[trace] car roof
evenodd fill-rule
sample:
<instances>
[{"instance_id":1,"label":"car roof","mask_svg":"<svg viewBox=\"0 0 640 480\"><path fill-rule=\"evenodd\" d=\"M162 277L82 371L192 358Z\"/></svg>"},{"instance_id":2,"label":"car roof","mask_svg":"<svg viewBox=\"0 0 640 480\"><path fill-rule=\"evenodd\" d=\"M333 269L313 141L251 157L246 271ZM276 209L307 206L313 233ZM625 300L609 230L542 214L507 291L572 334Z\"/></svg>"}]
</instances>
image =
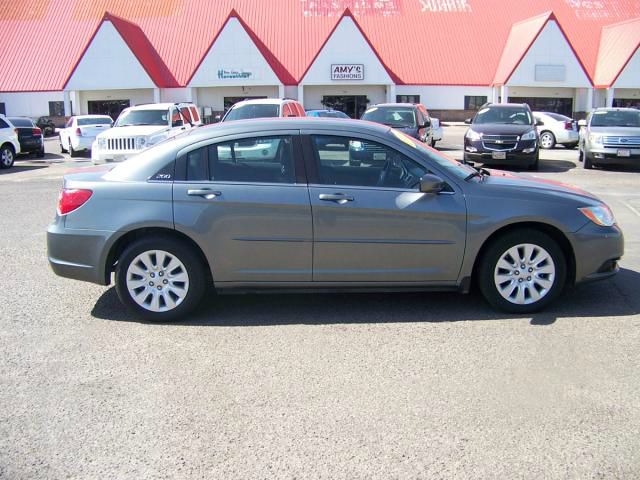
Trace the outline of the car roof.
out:
<instances>
[{"instance_id":1,"label":"car roof","mask_svg":"<svg viewBox=\"0 0 640 480\"><path fill-rule=\"evenodd\" d=\"M594 111L625 111L638 112L639 110L635 108L619 107L599 107L594 109Z\"/></svg>"},{"instance_id":2,"label":"car roof","mask_svg":"<svg viewBox=\"0 0 640 480\"><path fill-rule=\"evenodd\" d=\"M129 110L162 110L167 109L173 106L191 106L193 103L186 102L177 104L175 103L165 102L167 103L153 103L136 105L132 107L126 108Z\"/></svg>"},{"instance_id":3,"label":"car roof","mask_svg":"<svg viewBox=\"0 0 640 480\"><path fill-rule=\"evenodd\" d=\"M488 107L497 108L518 107L522 107L529 108L528 104L524 103L489 103L487 104L482 106L482 108L490 108Z\"/></svg>"},{"instance_id":4,"label":"car roof","mask_svg":"<svg viewBox=\"0 0 640 480\"><path fill-rule=\"evenodd\" d=\"M291 102L296 101L291 99L269 98L263 99L252 99L240 101L235 103L234 106L241 105L239 106L250 104L275 104L279 105L286 102Z\"/></svg>"},{"instance_id":5,"label":"car roof","mask_svg":"<svg viewBox=\"0 0 640 480\"><path fill-rule=\"evenodd\" d=\"M416 107L419 105L416 103L408 103L395 102L391 103L381 103L373 105L368 108L377 107L409 107L414 108L412 107Z\"/></svg>"}]
</instances>

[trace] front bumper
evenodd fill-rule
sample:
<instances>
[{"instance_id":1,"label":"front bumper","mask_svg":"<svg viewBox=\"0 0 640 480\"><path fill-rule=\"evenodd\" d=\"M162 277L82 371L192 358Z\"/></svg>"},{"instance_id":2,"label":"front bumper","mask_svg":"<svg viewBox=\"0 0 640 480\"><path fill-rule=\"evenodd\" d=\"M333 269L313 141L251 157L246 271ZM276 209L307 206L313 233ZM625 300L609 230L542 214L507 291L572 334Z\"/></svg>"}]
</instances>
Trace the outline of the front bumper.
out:
<instances>
[{"instance_id":1,"label":"front bumper","mask_svg":"<svg viewBox=\"0 0 640 480\"><path fill-rule=\"evenodd\" d=\"M91 150L91 159L94 164L101 164L113 162L121 162L133 157L141 152L138 151L125 151L111 150L107 151L93 148Z\"/></svg>"},{"instance_id":2,"label":"front bumper","mask_svg":"<svg viewBox=\"0 0 640 480\"><path fill-rule=\"evenodd\" d=\"M481 163L487 165L500 165L520 167L527 167L535 164L538 157L538 146L536 140L519 141L515 149L507 150L494 150L486 148L481 140L476 141L472 141L465 137L464 144L464 160L467 161ZM504 155L504 158L496 158L494 157Z\"/></svg>"},{"instance_id":3,"label":"front bumper","mask_svg":"<svg viewBox=\"0 0 640 480\"><path fill-rule=\"evenodd\" d=\"M635 166L640 166L640 149L595 147L591 147L586 149L585 155L587 155L593 164L599 165L604 164ZM627 157L626 153L630 154Z\"/></svg>"},{"instance_id":4,"label":"front bumper","mask_svg":"<svg viewBox=\"0 0 640 480\"><path fill-rule=\"evenodd\" d=\"M574 247L576 270L575 283L580 283L599 280L611 277L618 272L617 261L624 255L624 240L623 233L617 225L610 227L601 227L590 222L576 232L570 234L570 240Z\"/></svg>"},{"instance_id":5,"label":"front bumper","mask_svg":"<svg viewBox=\"0 0 640 480\"><path fill-rule=\"evenodd\" d=\"M115 240L116 232L89 230L74 230L64 228L64 217L57 216L47 231L47 245L48 259L52 269L59 276L108 286L110 280L107 275L105 269L107 253Z\"/></svg>"}]
</instances>

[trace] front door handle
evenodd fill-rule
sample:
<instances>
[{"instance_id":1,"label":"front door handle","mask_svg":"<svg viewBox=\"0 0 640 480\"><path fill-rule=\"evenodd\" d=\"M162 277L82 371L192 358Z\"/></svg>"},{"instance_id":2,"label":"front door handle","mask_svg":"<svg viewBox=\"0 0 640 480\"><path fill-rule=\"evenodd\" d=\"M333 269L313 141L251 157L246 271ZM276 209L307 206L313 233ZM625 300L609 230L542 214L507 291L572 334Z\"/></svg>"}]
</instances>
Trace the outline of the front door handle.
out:
<instances>
[{"instance_id":1,"label":"front door handle","mask_svg":"<svg viewBox=\"0 0 640 480\"><path fill-rule=\"evenodd\" d=\"M335 202L339 204L343 204L354 201L354 197L353 196L341 193L337 193L333 194L320 194L319 199L323 201L331 201Z\"/></svg>"},{"instance_id":2,"label":"front door handle","mask_svg":"<svg viewBox=\"0 0 640 480\"><path fill-rule=\"evenodd\" d=\"M199 196L203 197L207 199L212 199L218 197L222 195L222 192L218 191L214 191L210 189L191 189L187 190L187 195L192 196Z\"/></svg>"}]
</instances>

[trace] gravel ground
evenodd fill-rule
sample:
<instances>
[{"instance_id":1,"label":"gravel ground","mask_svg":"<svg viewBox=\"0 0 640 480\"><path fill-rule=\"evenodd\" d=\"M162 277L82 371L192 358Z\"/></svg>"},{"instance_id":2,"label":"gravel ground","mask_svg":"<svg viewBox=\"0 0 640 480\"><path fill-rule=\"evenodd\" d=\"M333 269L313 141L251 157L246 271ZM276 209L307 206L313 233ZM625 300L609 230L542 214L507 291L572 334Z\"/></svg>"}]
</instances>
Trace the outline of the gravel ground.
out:
<instances>
[{"instance_id":1,"label":"gravel ground","mask_svg":"<svg viewBox=\"0 0 640 480\"><path fill-rule=\"evenodd\" d=\"M119 305L114 289L58 278L48 269L44 231L52 218L62 173L71 167L88 165L87 159L69 159L58 154L56 139L48 140L45 161L19 161L13 169L0 172L0 254L2 259L0 327L0 478L221 478L577 478L640 478L640 240L640 171L585 171L577 163L577 151L560 149L543 153L540 176L565 181L598 193L611 205L626 235L626 252L620 274L612 280L573 289L543 314L517 317L492 312L478 295L420 294L253 295L212 298L195 315L180 324L158 325L135 322ZM460 159L463 126L446 127L442 149Z\"/></svg>"}]
</instances>

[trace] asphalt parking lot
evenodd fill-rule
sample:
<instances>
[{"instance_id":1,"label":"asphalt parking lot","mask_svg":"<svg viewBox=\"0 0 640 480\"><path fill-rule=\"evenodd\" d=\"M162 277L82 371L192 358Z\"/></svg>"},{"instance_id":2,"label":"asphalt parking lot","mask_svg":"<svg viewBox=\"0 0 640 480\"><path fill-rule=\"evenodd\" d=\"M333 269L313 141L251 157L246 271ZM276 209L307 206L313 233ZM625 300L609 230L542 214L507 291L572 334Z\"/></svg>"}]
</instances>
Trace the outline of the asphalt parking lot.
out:
<instances>
[{"instance_id":1,"label":"asphalt parking lot","mask_svg":"<svg viewBox=\"0 0 640 480\"><path fill-rule=\"evenodd\" d=\"M542 313L531 316L497 314L476 294L417 294L252 295L211 298L194 316L179 324L148 324L133 320L119 304L114 289L58 278L48 269L45 230L53 215L63 173L90 165L89 159L60 155L56 138L47 139L45 160L20 159L11 170L0 170L0 253L2 259L0 333L0 478L586 478L639 478L640 469L640 169L584 170L577 161L577 150L543 151L538 176L573 184L597 194L611 206L626 236L626 253L616 278L568 290L561 300ZM449 126L438 148L461 159L463 126Z\"/></svg>"}]
</instances>

